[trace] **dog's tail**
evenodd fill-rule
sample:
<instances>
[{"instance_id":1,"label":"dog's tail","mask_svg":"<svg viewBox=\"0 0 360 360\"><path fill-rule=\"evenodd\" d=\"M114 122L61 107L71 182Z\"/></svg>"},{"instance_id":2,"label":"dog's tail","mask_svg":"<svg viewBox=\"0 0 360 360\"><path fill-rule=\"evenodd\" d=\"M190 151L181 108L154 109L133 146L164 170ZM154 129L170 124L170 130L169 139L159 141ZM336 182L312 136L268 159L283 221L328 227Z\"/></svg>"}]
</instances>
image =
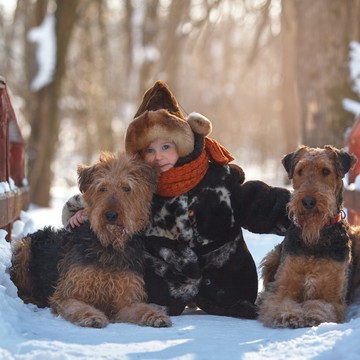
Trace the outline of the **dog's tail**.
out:
<instances>
[{"instance_id":1,"label":"dog's tail","mask_svg":"<svg viewBox=\"0 0 360 360\"><path fill-rule=\"evenodd\" d=\"M46 227L40 230L14 242L12 246L12 265L10 269L10 277L18 289L18 295L26 303L33 303L40 307L44 307L49 306L49 299L53 292L59 276L57 267L59 261L62 256L61 251L63 243L66 240L68 232L64 229L55 230L50 227Z\"/></svg>"},{"instance_id":2,"label":"dog's tail","mask_svg":"<svg viewBox=\"0 0 360 360\"><path fill-rule=\"evenodd\" d=\"M31 241L31 237L27 237L18 239L12 242L12 265L10 269L10 275L11 279L16 286L18 290L18 294L20 298L22 298L25 303L35 303L38 305L40 305L33 295L33 280L31 274L30 268L32 260Z\"/></svg>"}]
</instances>

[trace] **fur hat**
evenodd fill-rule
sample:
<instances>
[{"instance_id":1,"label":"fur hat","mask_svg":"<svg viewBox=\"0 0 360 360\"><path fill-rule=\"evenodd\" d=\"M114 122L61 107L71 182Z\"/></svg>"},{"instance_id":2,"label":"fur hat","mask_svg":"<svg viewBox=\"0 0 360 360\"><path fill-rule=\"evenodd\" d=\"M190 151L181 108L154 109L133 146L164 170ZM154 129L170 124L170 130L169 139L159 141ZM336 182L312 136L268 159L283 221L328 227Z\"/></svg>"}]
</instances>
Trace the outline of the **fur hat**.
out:
<instances>
[{"instance_id":1,"label":"fur hat","mask_svg":"<svg viewBox=\"0 0 360 360\"><path fill-rule=\"evenodd\" d=\"M211 122L207 118L200 114L196 113L191 113L187 118L183 115L176 100L165 83L161 81L157 81L154 86L145 93L143 100L133 120L128 127L125 138L125 148L127 153L136 153L146 148L149 144L158 139L165 139L173 141L176 146L180 158L189 155L194 149L194 132L204 136L210 135L212 128Z\"/></svg>"}]
</instances>

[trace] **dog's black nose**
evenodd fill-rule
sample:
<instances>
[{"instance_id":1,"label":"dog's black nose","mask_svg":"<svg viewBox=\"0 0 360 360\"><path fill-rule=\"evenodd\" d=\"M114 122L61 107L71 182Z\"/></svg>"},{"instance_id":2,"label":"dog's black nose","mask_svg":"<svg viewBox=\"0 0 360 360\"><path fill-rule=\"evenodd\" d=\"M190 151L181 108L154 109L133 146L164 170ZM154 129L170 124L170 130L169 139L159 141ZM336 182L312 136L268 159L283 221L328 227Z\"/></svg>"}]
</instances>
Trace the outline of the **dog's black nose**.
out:
<instances>
[{"instance_id":1,"label":"dog's black nose","mask_svg":"<svg viewBox=\"0 0 360 360\"><path fill-rule=\"evenodd\" d=\"M302 199L302 203L304 207L304 208L309 209L313 209L316 204L316 199L313 197L307 196L309 197L305 197Z\"/></svg>"},{"instance_id":2,"label":"dog's black nose","mask_svg":"<svg viewBox=\"0 0 360 360\"><path fill-rule=\"evenodd\" d=\"M118 217L118 213L114 211L109 211L105 213L105 216L107 220L111 222L115 221Z\"/></svg>"}]
</instances>

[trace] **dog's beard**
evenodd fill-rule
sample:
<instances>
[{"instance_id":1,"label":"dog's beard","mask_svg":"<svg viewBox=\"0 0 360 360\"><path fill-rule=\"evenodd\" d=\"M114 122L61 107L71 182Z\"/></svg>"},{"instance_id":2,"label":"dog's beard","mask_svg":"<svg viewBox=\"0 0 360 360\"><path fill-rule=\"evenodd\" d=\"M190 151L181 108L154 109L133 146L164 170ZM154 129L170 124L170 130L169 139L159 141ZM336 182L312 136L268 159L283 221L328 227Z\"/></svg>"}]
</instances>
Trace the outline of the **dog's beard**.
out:
<instances>
[{"instance_id":1,"label":"dog's beard","mask_svg":"<svg viewBox=\"0 0 360 360\"><path fill-rule=\"evenodd\" d=\"M320 238L321 230L325 225L329 218L333 217L336 212L336 202L330 202L328 197L324 196L316 196L316 206L311 209L305 209L301 202L304 195L299 193L299 196L294 196L288 205L288 209L289 217L302 228L302 240L308 245L315 244Z\"/></svg>"},{"instance_id":2,"label":"dog's beard","mask_svg":"<svg viewBox=\"0 0 360 360\"><path fill-rule=\"evenodd\" d=\"M125 243L126 239L128 239L129 235L126 230L123 226L111 224L108 224L105 226L107 230L112 236L112 242L111 240L112 245L116 248L117 247L123 248Z\"/></svg>"},{"instance_id":3,"label":"dog's beard","mask_svg":"<svg viewBox=\"0 0 360 360\"><path fill-rule=\"evenodd\" d=\"M304 221L302 225L302 237L304 242L309 245L314 244L319 240L320 236L321 230L323 227L324 222L324 218L323 214L317 213L312 213L314 214L310 214L304 218Z\"/></svg>"},{"instance_id":4,"label":"dog's beard","mask_svg":"<svg viewBox=\"0 0 360 360\"><path fill-rule=\"evenodd\" d=\"M122 251L124 248L125 243L128 238L129 238L129 234L123 226L112 224L106 224L105 227L107 235L107 236L102 235L102 240L100 237L100 240L104 246L106 246L110 245L115 249Z\"/></svg>"}]
</instances>

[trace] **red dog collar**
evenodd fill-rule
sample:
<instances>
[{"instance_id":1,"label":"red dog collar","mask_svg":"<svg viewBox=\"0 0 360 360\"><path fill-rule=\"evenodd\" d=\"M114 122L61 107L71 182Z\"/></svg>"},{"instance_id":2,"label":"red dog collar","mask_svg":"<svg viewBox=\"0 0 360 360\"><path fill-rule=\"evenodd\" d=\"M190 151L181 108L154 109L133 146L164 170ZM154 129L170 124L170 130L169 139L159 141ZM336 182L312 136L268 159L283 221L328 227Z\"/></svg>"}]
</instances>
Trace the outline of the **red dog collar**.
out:
<instances>
[{"instance_id":1,"label":"red dog collar","mask_svg":"<svg viewBox=\"0 0 360 360\"><path fill-rule=\"evenodd\" d=\"M345 214L342 209L338 214L332 217L327 219L324 224L326 226L333 225L341 221L345 218ZM298 224L301 228L304 224L304 218L296 218L298 219L294 219L295 223Z\"/></svg>"}]
</instances>

